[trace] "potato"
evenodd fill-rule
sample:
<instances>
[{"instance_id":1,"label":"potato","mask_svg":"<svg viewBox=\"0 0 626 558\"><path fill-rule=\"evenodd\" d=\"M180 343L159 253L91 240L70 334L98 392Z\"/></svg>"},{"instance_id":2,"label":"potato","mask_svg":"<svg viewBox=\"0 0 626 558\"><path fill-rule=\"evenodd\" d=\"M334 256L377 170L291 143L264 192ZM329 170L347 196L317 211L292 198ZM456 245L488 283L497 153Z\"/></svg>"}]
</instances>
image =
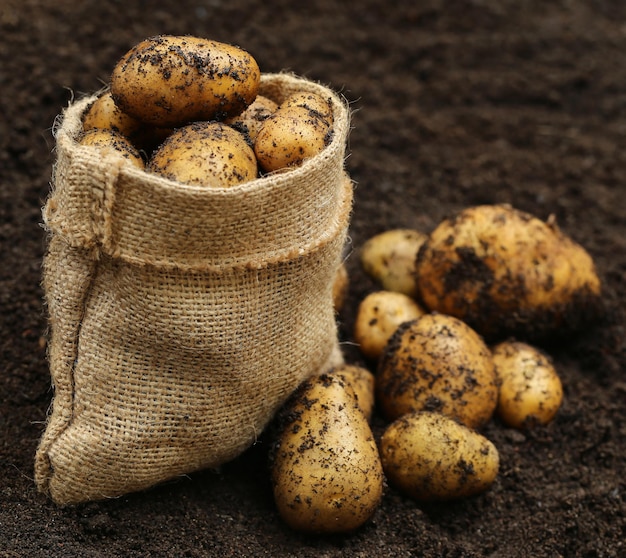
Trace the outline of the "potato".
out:
<instances>
[{"instance_id":1,"label":"potato","mask_svg":"<svg viewBox=\"0 0 626 558\"><path fill-rule=\"evenodd\" d=\"M375 360L379 358L392 335L401 324L414 319L424 314L424 310L411 298L404 294L388 291L377 291L367 295L359 305L354 325L354 338L362 353L367 357Z\"/></svg>"},{"instance_id":2,"label":"potato","mask_svg":"<svg viewBox=\"0 0 626 558\"><path fill-rule=\"evenodd\" d=\"M302 91L291 94L281 105L283 108L298 107L305 108L313 116L322 120L330 127L333 122L333 118L330 100L324 98L318 94L310 92Z\"/></svg>"},{"instance_id":3,"label":"potato","mask_svg":"<svg viewBox=\"0 0 626 558\"><path fill-rule=\"evenodd\" d=\"M114 102L110 91L106 91L90 105L83 117L83 129L87 131L95 128L102 129L109 129L118 132L128 138L134 146L141 150L150 151L163 141L172 132L171 128L159 128L145 124L123 112Z\"/></svg>"},{"instance_id":4,"label":"potato","mask_svg":"<svg viewBox=\"0 0 626 558\"><path fill-rule=\"evenodd\" d=\"M349 287L349 277L346 265L343 262L338 268L333 283L333 305L336 312L339 312L344 306Z\"/></svg>"},{"instance_id":5,"label":"potato","mask_svg":"<svg viewBox=\"0 0 626 558\"><path fill-rule=\"evenodd\" d=\"M485 205L466 209L439 224L419 250L415 271L419 279L419 300L430 310L459 317L490 341L503 340L506 335L528 340L543 337L577 327L595 314L600 296L601 286L591 258L585 250L562 233L551 219L548 223L506 205Z\"/></svg>"},{"instance_id":6,"label":"potato","mask_svg":"<svg viewBox=\"0 0 626 558\"><path fill-rule=\"evenodd\" d=\"M406 494L421 501L443 501L472 496L487 490L493 483L497 476L499 468L499 454L493 443L478 433L445 416L430 412L419 412L406 415L398 419L389 426L381 437L380 446L381 459L385 473L390 482Z\"/></svg>"},{"instance_id":7,"label":"potato","mask_svg":"<svg viewBox=\"0 0 626 558\"><path fill-rule=\"evenodd\" d=\"M320 153L330 142L332 138L332 113L329 109L328 115L322 113L316 108L310 108L314 105L312 99L307 103L298 102L299 97L294 101L288 97L271 116L266 119L258 134L254 146L254 150L260 166L267 173L301 165L305 159L312 157ZM309 97L317 97L317 103L323 105L329 105L322 97L311 93Z\"/></svg>"},{"instance_id":8,"label":"potato","mask_svg":"<svg viewBox=\"0 0 626 558\"><path fill-rule=\"evenodd\" d=\"M256 139L263 124L268 117L276 111L278 104L272 100L262 95L258 95L253 103L247 107L245 111L238 115L230 117L224 120L225 123L247 135L248 139L253 143Z\"/></svg>"},{"instance_id":9,"label":"potato","mask_svg":"<svg viewBox=\"0 0 626 558\"><path fill-rule=\"evenodd\" d=\"M332 373L340 376L346 384L352 388L357 398L359 407L369 422L372 416L375 402L375 377L368 369L355 365L344 364L333 369Z\"/></svg>"},{"instance_id":10,"label":"potato","mask_svg":"<svg viewBox=\"0 0 626 558\"><path fill-rule=\"evenodd\" d=\"M547 424L553 419L561 405L563 396L562 383L548 356L533 346L517 341L505 341L495 346L492 350L495 369L499 384L499 399L496 413L506 424L514 428L521 429L538 424Z\"/></svg>"},{"instance_id":11,"label":"potato","mask_svg":"<svg viewBox=\"0 0 626 558\"><path fill-rule=\"evenodd\" d=\"M113 130L100 129L94 128L83 133L78 142L82 145L95 147L105 152L114 152L125 158L133 165L140 169L144 169L145 165L144 161L139 152L125 136Z\"/></svg>"},{"instance_id":12,"label":"potato","mask_svg":"<svg viewBox=\"0 0 626 558\"><path fill-rule=\"evenodd\" d=\"M310 379L299 388L282 410L277 420L279 434L278 441L272 452L271 464L273 492L278 511L286 523L294 529L307 532L332 533L352 531L365 523L373 514L382 499L384 477L376 443L368 423L359 406L354 393L340 376L332 374L325 374Z\"/></svg>"},{"instance_id":13,"label":"potato","mask_svg":"<svg viewBox=\"0 0 626 558\"><path fill-rule=\"evenodd\" d=\"M83 116L83 128L85 131L96 128L113 130L121 134L130 139L141 130L143 124L138 120L123 112L114 102L110 91L106 91L95 100L89 107Z\"/></svg>"},{"instance_id":14,"label":"potato","mask_svg":"<svg viewBox=\"0 0 626 558\"><path fill-rule=\"evenodd\" d=\"M471 428L477 428L485 424L492 416L497 405L498 389L491 352L479 335L463 322L454 317L441 314L425 314L418 319L402 324L390 340L381 357L376 377L376 389L377 403L384 415L390 420L415 411L429 411L438 412L455 419Z\"/></svg>"},{"instance_id":15,"label":"potato","mask_svg":"<svg viewBox=\"0 0 626 558\"><path fill-rule=\"evenodd\" d=\"M147 166L147 170L161 175L172 180L192 185L224 188L233 186L257 178L257 166L253 151L239 132L220 122L197 122L175 130L153 154Z\"/></svg>"},{"instance_id":16,"label":"potato","mask_svg":"<svg viewBox=\"0 0 626 558\"><path fill-rule=\"evenodd\" d=\"M408 296L415 297L417 293L417 289L415 269L415 262L419 249L426 239L426 235L416 230L410 229L391 229L371 237L363 244L360 254L361 265L366 273L381 285L382 289L402 293Z\"/></svg>"},{"instance_id":17,"label":"potato","mask_svg":"<svg viewBox=\"0 0 626 558\"><path fill-rule=\"evenodd\" d=\"M198 37L162 35L143 40L127 52L116 65L111 76L111 92L116 104L126 113L143 122L162 127L175 127L194 121L221 119L241 113L256 99L260 83L260 71L257 63L251 55L238 47Z\"/></svg>"}]
</instances>

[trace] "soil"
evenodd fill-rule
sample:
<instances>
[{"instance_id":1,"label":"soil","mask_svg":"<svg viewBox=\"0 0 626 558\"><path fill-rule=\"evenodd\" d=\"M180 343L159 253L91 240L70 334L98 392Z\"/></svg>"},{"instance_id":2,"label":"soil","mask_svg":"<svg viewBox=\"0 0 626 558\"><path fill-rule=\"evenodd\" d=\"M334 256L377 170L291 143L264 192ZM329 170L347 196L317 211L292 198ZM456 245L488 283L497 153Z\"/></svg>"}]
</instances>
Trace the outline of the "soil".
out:
<instances>
[{"instance_id":1,"label":"soil","mask_svg":"<svg viewBox=\"0 0 626 558\"><path fill-rule=\"evenodd\" d=\"M325 0L296 4L278 0L124 2L4 0L0 6L0 262L0 557L19 556L139 556L458 557L618 557L626 554L626 150L626 3L610 0L557 0L553 2L454 0L332 2ZM554 423L525 432L508 429L494 418L483 431L499 448L502 469L492 489L480 496L446 504L419 504L387 486L383 502L370 522L354 533L329 537L293 533L278 517L269 487L264 438L234 462L119 499L61 509L37 492L33 479L33 458L52 397L45 350L46 317L40 281L45 240L40 211L48 192L55 147L51 131L56 116L72 98L101 89L117 59L136 42L159 33L194 34L243 46L252 53L265 73L288 69L336 88L353 104L353 126L346 165L356 184L351 230L350 292L339 322L347 360L366 365L350 338L357 303L376 286L360 269L356 251L369 236L390 228L406 227L429 231L445 216L471 204L505 202L544 219L553 214L563 230L589 250L604 284L604 316L567 340L544 347L553 359L564 384L565 400ZM379 436L383 422L375 416L374 429Z\"/></svg>"}]
</instances>

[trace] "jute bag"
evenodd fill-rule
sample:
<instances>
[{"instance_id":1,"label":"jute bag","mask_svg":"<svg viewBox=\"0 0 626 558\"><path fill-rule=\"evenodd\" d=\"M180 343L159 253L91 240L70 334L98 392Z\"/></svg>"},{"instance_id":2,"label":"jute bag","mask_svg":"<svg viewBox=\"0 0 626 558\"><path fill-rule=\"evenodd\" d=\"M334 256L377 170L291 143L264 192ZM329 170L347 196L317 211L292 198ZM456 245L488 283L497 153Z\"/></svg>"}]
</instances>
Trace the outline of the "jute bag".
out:
<instances>
[{"instance_id":1,"label":"jute bag","mask_svg":"<svg viewBox=\"0 0 626 558\"><path fill-rule=\"evenodd\" d=\"M52 191L44 210L44 222L49 233L43 280L50 327L49 366L55 390L52 409L35 458L36 484L60 505L118 496L143 489L176 476L225 463L249 448L280 406L303 380L342 362L332 301L332 284L342 255L352 204L352 186L343 166L350 117L344 100L321 85L287 74L264 74L260 93L278 102L296 90L314 91L332 98L335 134L326 150L295 169L227 189L206 189L179 184L136 169L112 152L100 156L75 141L81 130L81 115L94 97L86 98L67 107L56 135L57 152Z\"/></svg>"}]
</instances>

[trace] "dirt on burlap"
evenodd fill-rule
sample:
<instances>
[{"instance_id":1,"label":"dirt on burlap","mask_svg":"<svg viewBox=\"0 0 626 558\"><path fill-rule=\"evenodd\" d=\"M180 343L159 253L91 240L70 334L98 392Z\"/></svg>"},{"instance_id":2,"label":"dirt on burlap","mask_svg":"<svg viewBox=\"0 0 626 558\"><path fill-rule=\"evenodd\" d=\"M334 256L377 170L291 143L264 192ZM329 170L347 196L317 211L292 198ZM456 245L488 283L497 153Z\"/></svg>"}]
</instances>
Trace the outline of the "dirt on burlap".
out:
<instances>
[{"instance_id":1,"label":"dirt on burlap","mask_svg":"<svg viewBox=\"0 0 626 558\"><path fill-rule=\"evenodd\" d=\"M369 0L356 4L320 1L296 7L288 2L215 1L93 2L6 0L0 7L0 426L0 556L204 556L392 557L426 556L469 557L618 557L626 554L626 314L626 154L626 5L615 1L493 2L429 0L391 3ZM351 220L350 292L338 326L347 360L369 366L352 343L351 328L358 302L376 287L360 269L356 252L368 237L389 228L408 227L429 231L446 215L477 203L508 203L544 219L554 213L561 229L587 248L595 260L604 285L605 316L572 338L546 347L561 376L566 398L554 423L527 433L510 430L494 418L483 431L498 447L503 465L493 489L473 499L437 505L417 504L390 487L372 521L354 534L331 537L306 536L290 531L281 521L273 504L266 465L267 442L261 433L256 444L240 458L218 469L194 473L145 492L61 510L35 489L33 462L52 396L45 354L46 312L42 305L41 266L45 243L40 210L48 194L54 144L51 132L55 117L71 99L101 89L118 57L143 38L160 33L194 34L243 46L253 54L264 72L288 70L332 86L350 101L353 115L346 168L356 183L354 212ZM373 428L379 437L385 423L376 415Z\"/></svg>"}]
</instances>

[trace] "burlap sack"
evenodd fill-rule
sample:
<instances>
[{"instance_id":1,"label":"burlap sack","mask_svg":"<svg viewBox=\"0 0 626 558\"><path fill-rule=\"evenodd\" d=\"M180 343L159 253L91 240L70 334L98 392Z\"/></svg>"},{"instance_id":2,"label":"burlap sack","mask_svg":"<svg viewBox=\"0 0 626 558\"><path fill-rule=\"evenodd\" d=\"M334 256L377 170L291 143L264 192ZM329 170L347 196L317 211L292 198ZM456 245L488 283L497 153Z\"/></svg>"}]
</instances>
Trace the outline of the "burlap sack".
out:
<instances>
[{"instance_id":1,"label":"burlap sack","mask_svg":"<svg viewBox=\"0 0 626 558\"><path fill-rule=\"evenodd\" d=\"M332 284L344 246L352 201L352 186L343 169L350 114L341 98L323 86L287 74L263 75L261 93L279 102L295 90L317 91L333 99L334 138L323 152L296 169L223 190L182 185L136 169L113 153L100 156L75 141L81 130L81 115L93 98L82 99L67 108L56 135L57 154L52 191L43 213L49 236L43 280L50 325L49 366L55 390L52 411L35 457L36 485L60 505L111 497L146 488L176 476L228 462L252 444L287 397L304 379L341 362L332 297Z\"/></svg>"}]
</instances>

